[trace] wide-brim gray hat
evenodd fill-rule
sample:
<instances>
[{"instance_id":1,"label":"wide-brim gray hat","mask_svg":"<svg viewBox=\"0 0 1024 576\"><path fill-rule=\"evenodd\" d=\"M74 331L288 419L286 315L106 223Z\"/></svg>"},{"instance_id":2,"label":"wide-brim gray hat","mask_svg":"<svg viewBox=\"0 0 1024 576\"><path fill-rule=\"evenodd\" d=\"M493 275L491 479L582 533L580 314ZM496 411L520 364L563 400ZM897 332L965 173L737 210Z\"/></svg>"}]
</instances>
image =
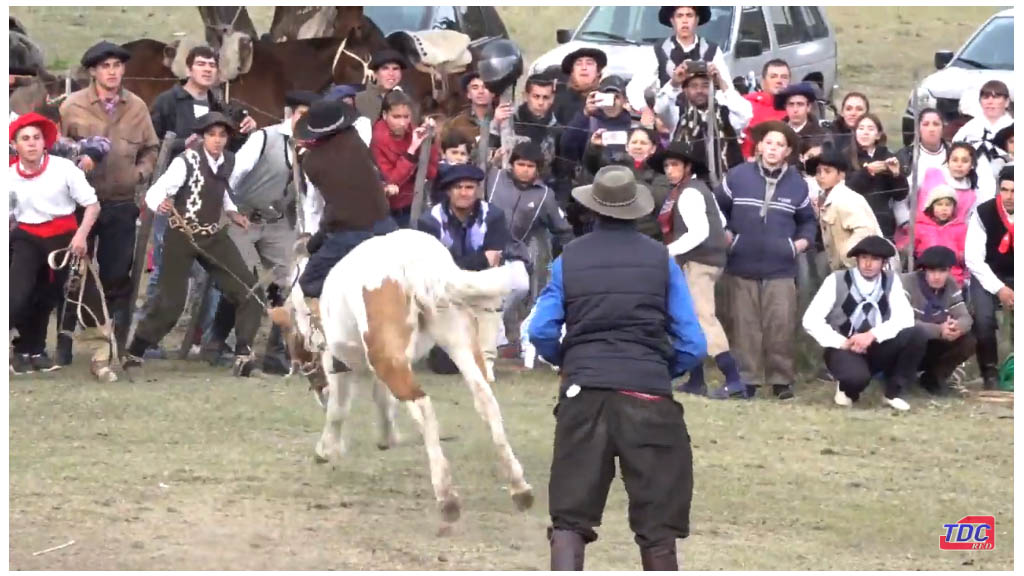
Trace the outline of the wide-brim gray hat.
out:
<instances>
[{"instance_id":1,"label":"wide-brim gray hat","mask_svg":"<svg viewBox=\"0 0 1024 576\"><path fill-rule=\"evenodd\" d=\"M623 166L611 165L603 168L598 172L592 185L573 188L572 195L580 204L597 213L608 217L623 220L635 220L651 214L654 208L654 200L649 188L637 182L633 170Z\"/></svg>"}]
</instances>

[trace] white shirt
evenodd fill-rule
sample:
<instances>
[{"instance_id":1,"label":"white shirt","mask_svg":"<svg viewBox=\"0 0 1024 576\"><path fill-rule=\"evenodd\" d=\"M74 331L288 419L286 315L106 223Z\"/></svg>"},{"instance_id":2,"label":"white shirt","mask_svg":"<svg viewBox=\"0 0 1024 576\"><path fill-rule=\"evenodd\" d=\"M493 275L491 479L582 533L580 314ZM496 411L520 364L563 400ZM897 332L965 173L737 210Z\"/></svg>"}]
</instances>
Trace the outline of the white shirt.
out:
<instances>
[{"instance_id":1,"label":"white shirt","mask_svg":"<svg viewBox=\"0 0 1024 576\"><path fill-rule=\"evenodd\" d=\"M626 88L626 96L631 107L638 112L648 107L643 93L651 86L659 82L659 74L656 56L653 66L645 70L641 70L634 74ZM725 61L721 47L718 47L715 55L711 62L725 79L731 83L732 79L727 65ZM699 37L695 36L693 45L687 46L681 46L684 51L691 51L699 42ZM655 51L660 49L665 40L661 40L654 47ZM671 86L670 80L665 86Z\"/></svg>"},{"instance_id":2,"label":"white shirt","mask_svg":"<svg viewBox=\"0 0 1024 576\"><path fill-rule=\"evenodd\" d=\"M687 187L680 194L675 207L679 212L686 227L687 231L667 246L669 253L672 257L683 255L697 247L708 238L710 231L710 225L706 216L707 208L703 194L695 188ZM726 219L716 204L716 212L721 220L723 229L726 225Z\"/></svg>"},{"instance_id":3,"label":"white shirt","mask_svg":"<svg viewBox=\"0 0 1024 576\"><path fill-rule=\"evenodd\" d=\"M729 111L729 122L738 134L742 132L752 120L753 114L752 103L744 98L732 87L724 91L715 89L715 101L717 105L727 107ZM680 111L677 101L677 96L684 90L674 87L669 81L658 93L655 104L654 112L669 129L670 133L674 133L680 119Z\"/></svg>"},{"instance_id":4,"label":"white shirt","mask_svg":"<svg viewBox=\"0 0 1024 576\"><path fill-rule=\"evenodd\" d=\"M67 159L50 155L46 169L39 175L33 178L24 178L18 174L18 165L9 165L9 192L15 202L16 210L15 217L18 222L29 224L41 224L63 216L73 214L77 205L89 206L98 202L95 190L88 182L85 175L74 163Z\"/></svg>"},{"instance_id":5,"label":"white shirt","mask_svg":"<svg viewBox=\"0 0 1024 576\"><path fill-rule=\"evenodd\" d=\"M306 192L302 202L303 225L302 233L306 233L313 235L317 233L324 212L325 202L318 190L306 176Z\"/></svg>"},{"instance_id":6,"label":"white shirt","mask_svg":"<svg viewBox=\"0 0 1024 576\"><path fill-rule=\"evenodd\" d=\"M965 243L965 263L973 279L979 282L986 291L994 295L1005 285L992 270L986 261L987 249L986 245L987 233L978 213L974 211L970 216ZM1013 214L1007 214L1008 218L1013 222Z\"/></svg>"},{"instance_id":7,"label":"white shirt","mask_svg":"<svg viewBox=\"0 0 1024 576\"><path fill-rule=\"evenodd\" d=\"M185 183L188 173L184 158L180 154L170 164L164 173L147 191L145 197L145 203L152 211L156 212L163 201L174 196ZM202 155L207 161L212 171L216 172L225 160L223 155L214 160L203 150ZM223 201L223 212L238 212L237 206L233 203L227 190L225 190Z\"/></svg>"},{"instance_id":8,"label":"white shirt","mask_svg":"<svg viewBox=\"0 0 1024 576\"><path fill-rule=\"evenodd\" d=\"M823 348L841 349L848 338L839 333L828 324L827 317L834 307L836 298L836 273L827 276L803 316L802 325L806 332ZM913 309L903 288L899 274L893 274L893 280L888 299L890 310L890 317L870 330L875 337L876 342L881 343L894 338L902 330L915 327L915 317Z\"/></svg>"}]
</instances>

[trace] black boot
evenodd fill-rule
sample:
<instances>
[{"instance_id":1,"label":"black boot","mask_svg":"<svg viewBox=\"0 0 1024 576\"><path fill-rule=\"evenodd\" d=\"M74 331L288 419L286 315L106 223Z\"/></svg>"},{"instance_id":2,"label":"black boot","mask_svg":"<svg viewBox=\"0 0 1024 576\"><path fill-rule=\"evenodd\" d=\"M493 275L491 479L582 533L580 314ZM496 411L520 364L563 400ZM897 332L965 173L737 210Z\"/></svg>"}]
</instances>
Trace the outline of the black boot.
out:
<instances>
[{"instance_id":1,"label":"black boot","mask_svg":"<svg viewBox=\"0 0 1024 576\"><path fill-rule=\"evenodd\" d=\"M118 353L124 355L132 320L127 300L114 303L108 310L110 314L113 325L115 338L117 345Z\"/></svg>"},{"instance_id":2,"label":"black boot","mask_svg":"<svg viewBox=\"0 0 1024 576\"><path fill-rule=\"evenodd\" d=\"M642 566L644 571L678 571L675 541L659 544L653 547L641 549L641 556Z\"/></svg>"},{"instance_id":3,"label":"black boot","mask_svg":"<svg viewBox=\"0 0 1024 576\"><path fill-rule=\"evenodd\" d=\"M555 529L551 531L550 539L551 559L551 571L582 571L584 567L585 542L581 535L572 531Z\"/></svg>"},{"instance_id":4,"label":"black boot","mask_svg":"<svg viewBox=\"0 0 1024 576\"><path fill-rule=\"evenodd\" d=\"M61 366L67 366L72 364L73 352L72 347L73 343L73 339L70 334L60 333L57 337L56 360L57 364Z\"/></svg>"},{"instance_id":5,"label":"black boot","mask_svg":"<svg viewBox=\"0 0 1024 576\"><path fill-rule=\"evenodd\" d=\"M262 367L263 372L267 374L282 375L288 375L290 368L290 363L284 343L281 328L276 325L272 325L268 338L263 360Z\"/></svg>"}]
</instances>

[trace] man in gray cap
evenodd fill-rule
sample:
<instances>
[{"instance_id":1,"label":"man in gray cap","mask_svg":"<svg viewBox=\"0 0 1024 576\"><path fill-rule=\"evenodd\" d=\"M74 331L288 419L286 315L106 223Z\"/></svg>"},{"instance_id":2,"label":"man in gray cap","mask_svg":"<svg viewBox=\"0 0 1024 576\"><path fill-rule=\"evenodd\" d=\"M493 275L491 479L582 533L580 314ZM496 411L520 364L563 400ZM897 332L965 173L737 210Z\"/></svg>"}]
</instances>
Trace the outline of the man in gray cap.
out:
<instances>
[{"instance_id":1,"label":"man in gray cap","mask_svg":"<svg viewBox=\"0 0 1024 576\"><path fill-rule=\"evenodd\" d=\"M653 211L653 198L646 187L637 183L631 168L609 165L598 172L593 185L573 189L573 197L598 215L594 231L568 244L552 265L551 280L539 298L528 333L542 359L562 367L549 491L551 570L583 570L585 544L595 541L617 460L629 499L629 519L645 570L677 570L676 539L687 538L693 485L691 448L681 405L673 400L671 380L696 366L706 354L706 342L696 317L683 274L664 246L636 230L635 221Z\"/></svg>"},{"instance_id":2,"label":"man in gray cap","mask_svg":"<svg viewBox=\"0 0 1024 576\"><path fill-rule=\"evenodd\" d=\"M110 139L111 149L99 166L86 157L81 160L81 167L96 190L101 206L101 215L93 229L90 246L98 239L99 247L95 248L100 277L114 324L119 350L123 350L131 321L130 314L131 275L139 210L135 198L135 186L148 181L155 165L159 144L147 106L139 97L123 88L124 64L131 55L121 46L104 41L88 49L81 60L82 67L88 71L92 81L88 87L70 94L60 108L62 134L77 141L99 135Z\"/></svg>"}]
</instances>

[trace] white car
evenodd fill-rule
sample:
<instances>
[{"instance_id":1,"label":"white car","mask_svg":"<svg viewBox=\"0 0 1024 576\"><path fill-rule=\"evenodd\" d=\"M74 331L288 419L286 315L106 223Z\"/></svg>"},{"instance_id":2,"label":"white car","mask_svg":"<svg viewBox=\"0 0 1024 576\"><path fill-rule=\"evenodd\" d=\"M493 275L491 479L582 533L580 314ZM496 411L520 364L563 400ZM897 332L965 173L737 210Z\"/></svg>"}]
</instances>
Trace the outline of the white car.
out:
<instances>
[{"instance_id":1,"label":"white car","mask_svg":"<svg viewBox=\"0 0 1024 576\"><path fill-rule=\"evenodd\" d=\"M793 82L808 81L817 83L826 99L831 95L837 77L837 52L835 35L821 8L814 6L713 6L711 19L697 30L700 36L718 44L735 83L743 83L752 72L755 79L760 78L763 65L772 58L785 59L791 66ZM530 73L548 72L561 76L560 64L565 56L582 47L598 48L606 53L609 61L603 75L617 75L629 81L636 70L657 69L657 60L652 46L673 34L672 30L658 22L659 6L597 6L591 8L575 30L558 30L556 38L560 45L540 57L531 65Z\"/></svg>"},{"instance_id":2,"label":"white car","mask_svg":"<svg viewBox=\"0 0 1024 576\"><path fill-rule=\"evenodd\" d=\"M941 51L935 53L935 66L939 70L927 77L912 93L902 123L904 145L910 145L914 140L916 111L920 108L936 108L945 119L947 127L946 136L951 137L967 118L981 115L979 96L981 85L990 80L1001 80L1009 88L1012 101L1014 93L1014 21L1013 8L998 12L986 21L957 52Z\"/></svg>"}]
</instances>

